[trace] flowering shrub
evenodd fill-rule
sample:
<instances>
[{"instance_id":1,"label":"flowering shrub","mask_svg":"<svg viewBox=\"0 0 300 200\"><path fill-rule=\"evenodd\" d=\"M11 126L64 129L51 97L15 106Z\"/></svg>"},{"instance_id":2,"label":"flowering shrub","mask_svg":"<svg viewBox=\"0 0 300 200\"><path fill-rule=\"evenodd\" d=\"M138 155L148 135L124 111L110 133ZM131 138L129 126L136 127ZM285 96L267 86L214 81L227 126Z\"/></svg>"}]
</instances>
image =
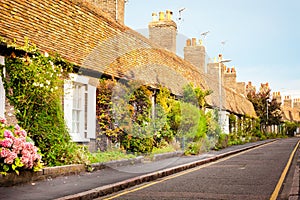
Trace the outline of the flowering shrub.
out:
<instances>
[{"instance_id":1,"label":"flowering shrub","mask_svg":"<svg viewBox=\"0 0 300 200\"><path fill-rule=\"evenodd\" d=\"M41 160L41 156L38 149L27 135L26 131L18 125L14 126L16 127L6 125L6 120L0 117L0 173L4 175L11 172L16 172L19 176L19 170L30 170L37 171L42 168Z\"/></svg>"},{"instance_id":2,"label":"flowering shrub","mask_svg":"<svg viewBox=\"0 0 300 200\"><path fill-rule=\"evenodd\" d=\"M45 53L41 53L29 40L25 38L24 46L20 46L10 41L3 41L0 36L0 43L3 42L8 48L4 54L9 55L5 57L5 70L0 64L0 71L6 92L6 96L12 106L14 106L16 117L20 126L27 130L28 136L33 140L43 156L42 161L45 166L57 166L71 164L88 163L85 149L73 142L67 128L64 118L62 103L63 95L63 88L64 80L72 70L73 66L72 64L64 60L58 55Z\"/></svg>"}]
</instances>

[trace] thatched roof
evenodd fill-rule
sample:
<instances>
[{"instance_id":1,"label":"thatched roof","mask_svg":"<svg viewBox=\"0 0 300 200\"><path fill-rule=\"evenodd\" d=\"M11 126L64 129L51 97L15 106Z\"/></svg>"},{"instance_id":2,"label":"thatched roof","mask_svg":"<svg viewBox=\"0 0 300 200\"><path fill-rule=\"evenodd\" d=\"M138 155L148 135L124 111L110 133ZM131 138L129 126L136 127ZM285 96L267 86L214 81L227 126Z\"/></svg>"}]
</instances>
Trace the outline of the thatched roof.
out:
<instances>
[{"instance_id":1,"label":"thatched roof","mask_svg":"<svg viewBox=\"0 0 300 200\"><path fill-rule=\"evenodd\" d=\"M296 108L286 107L282 107L282 120L285 121L289 121L300 122L300 109Z\"/></svg>"},{"instance_id":2,"label":"thatched roof","mask_svg":"<svg viewBox=\"0 0 300 200\"><path fill-rule=\"evenodd\" d=\"M214 81L210 81L211 77L205 74L201 74L193 65L174 54L154 44L140 34L121 24L117 23L111 19L97 7L85 1L78 0L74 1L63 0L59 1L53 0L36 0L34 4L25 2L21 0L10 1L8 0L2 0L0 3L1 10L0 15L0 36L10 40L16 39L18 44L23 43L25 35L43 51L52 52L56 52L68 61L72 62L81 67L80 72L84 73L85 71L90 70L98 72L98 79L102 74L106 74L120 78L133 79L141 80L150 85L162 85L167 87L175 94L180 95L183 86L191 82L204 90L211 89L215 92L206 101L212 106L219 106L217 88L218 84ZM252 105L247 99L228 88L223 88L223 99L225 103L223 106L226 110L239 114L247 114L251 116L256 116Z\"/></svg>"}]
</instances>

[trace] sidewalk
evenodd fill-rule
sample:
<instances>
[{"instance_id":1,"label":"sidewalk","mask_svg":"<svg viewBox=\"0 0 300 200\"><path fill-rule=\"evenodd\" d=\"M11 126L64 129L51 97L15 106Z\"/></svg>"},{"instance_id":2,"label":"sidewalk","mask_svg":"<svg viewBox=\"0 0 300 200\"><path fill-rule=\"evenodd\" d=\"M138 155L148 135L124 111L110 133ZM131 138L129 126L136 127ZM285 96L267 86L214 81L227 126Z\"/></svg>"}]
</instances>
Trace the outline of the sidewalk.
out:
<instances>
[{"instance_id":1,"label":"sidewalk","mask_svg":"<svg viewBox=\"0 0 300 200\"><path fill-rule=\"evenodd\" d=\"M178 155L174 157L159 159L159 155L155 161L149 162L144 161L139 163L131 164L126 161L106 163L109 167L92 172L93 173L86 172L75 175L64 176L55 178L49 178L43 181L39 181L21 185L9 187L0 187L0 199L10 199L19 200L28 199L32 200L37 199L87 199L91 199L106 195L144 182L150 181L169 175L213 161L217 160L222 158L266 143L272 142L275 140L266 140L242 145L234 146L218 151L213 151L196 156L180 156ZM126 163L126 165L119 164L120 162Z\"/></svg>"}]
</instances>

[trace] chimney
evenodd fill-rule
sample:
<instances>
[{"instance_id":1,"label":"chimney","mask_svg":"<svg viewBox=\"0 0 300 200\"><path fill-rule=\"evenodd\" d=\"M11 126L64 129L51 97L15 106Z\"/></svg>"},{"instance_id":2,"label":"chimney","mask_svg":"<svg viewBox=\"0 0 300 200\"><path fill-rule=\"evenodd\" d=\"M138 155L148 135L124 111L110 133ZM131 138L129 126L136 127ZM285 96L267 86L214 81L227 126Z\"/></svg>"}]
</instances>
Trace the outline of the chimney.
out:
<instances>
[{"instance_id":1,"label":"chimney","mask_svg":"<svg viewBox=\"0 0 300 200\"><path fill-rule=\"evenodd\" d=\"M105 12L107 13L114 19L119 23L124 24L125 3L125 0L88 0L88 1L92 2L99 7Z\"/></svg>"},{"instance_id":2,"label":"chimney","mask_svg":"<svg viewBox=\"0 0 300 200\"><path fill-rule=\"evenodd\" d=\"M256 87L252 85L252 83L250 80L246 86L246 95L251 95L252 96L256 94Z\"/></svg>"},{"instance_id":3,"label":"chimney","mask_svg":"<svg viewBox=\"0 0 300 200\"><path fill-rule=\"evenodd\" d=\"M176 53L176 43L177 27L176 23L172 20L172 17L173 13L169 10L167 10L166 13L162 12L159 12L159 20L156 20L156 17L154 18L152 13L152 22L150 22L148 26L149 30L149 39L153 42L170 51L174 53Z\"/></svg>"},{"instance_id":4,"label":"chimney","mask_svg":"<svg viewBox=\"0 0 300 200\"><path fill-rule=\"evenodd\" d=\"M265 94L269 92L270 90L269 84L267 81L265 84L261 83L260 92L260 93L264 93Z\"/></svg>"},{"instance_id":5,"label":"chimney","mask_svg":"<svg viewBox=\"0 0 300 200\"><path fill-rule=\"evenodd\" d=\"M294 98L293 108L300 110L300 98L296 98L295 100Z\"/></svg>"},{"instance_id":6,"label":"chimney","mask_svg":"<svg viewBox=\"0 0 300 200\"><path fill-rule=\"evenodd\" d=\"M237 82L236 87L236 89L237 93L241 94L245 96L246 96L246 83L244 82Z\"/></svg>"},{"instance_id":7,"label":"chimney","mask_svg":"<svg viewBox=\"0 0 300 200\"><path fill-rule=\"evenodd\" d=\"M276 100L277 103L281 103L282 102L282 98L280 92L274 92L273 91L272 98Z\"/></svg>"},{"instance_id":8,"label":"chimney","mask_svg":"<svg viewBox=\"0 0 300 200\"><path fill-rule=\"evenodd\" d=\"M192 64L197 67L198 70L202 73L203 73L207 70L205 70L206 62L205 64L206 56L205 48L202 44L202 42L197 43L197 39L195 38L191 38L193 39L187 39L186 44L186 45L184 48L184 59Z\"/></svg>"},{"instance_id":9,"label":"chimney","mask_svg":"<svg viewBox=\"0 0 300 200\"><path fill-rule=\"evenodd\" d=\"M236 73L235 69L234 67L230 68L229 69L228 67L226 71L226 66L224 64L223 68L224 67L223 73L224 81L225 86L226 86L235 90L237 90ZM222 55L220 53L219 59L222 59Z\"/></svg>"},{"instance_id":10,"label":"chimney","mask_svg":"<svg viewBox=\"0 0 300 200\"><path fill-rule=\"evenodd\" d=\"M283 107L289 109L293 108L292 107L292 101L291 96L285 96L285 98L283 102Z\"/></svg>"}]
</instances>

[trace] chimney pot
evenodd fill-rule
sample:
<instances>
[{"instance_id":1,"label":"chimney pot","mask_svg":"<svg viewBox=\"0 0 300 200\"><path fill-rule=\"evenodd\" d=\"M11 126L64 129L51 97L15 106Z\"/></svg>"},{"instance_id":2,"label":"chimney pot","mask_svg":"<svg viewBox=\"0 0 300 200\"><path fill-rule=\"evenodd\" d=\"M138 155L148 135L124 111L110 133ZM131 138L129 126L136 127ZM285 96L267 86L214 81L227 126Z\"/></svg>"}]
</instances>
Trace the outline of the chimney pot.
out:
<instances>
[{"instance_id":1,"label":"chimney pot","mask_svg":"<svg viewBox=\"0 0 300 200\"><path fill-rule=\"evenodd\" d=\"M169 10L166 10L166 16L167 20L172 20L172 18L173 12Z\"/></svg>"},{"instance_id":2,"label":"chimney pot","mask_svg":"<svg viewBox=\"0 0 300 200\"><path fill-rule=\"evenodd\" d=\"M196 38L192 38L192 46L196 46Z\"/></svg>"},{"instance_id":3,"label":"chimney pot","mask_svg":"<svg viewBox=\"0 0 300 200\"><path fill-rule=\"evenodd\" d=\"M152 15L152 20L153 22L158 21L157 18L157 13L153 12Z\"/></svg>"},{"instance_id":4,"label":"chimney pot","mask_svg":"<svg viewBox=\"0 0 300 200\"><path fill-rule=\"evenodd\" d=\"M191 39L187 39L186 42L186 46L191 46Z\"/></svg>"},{"instance_id":5,"label":"chimney pot","mask_svg":"<svg viewBox=\"0 0 300 200\"><path fill-rule=\"evenodd\" d=\"M203 40L201 38L199 41L200 46L203 46Z\"/></svg>"},{"instance_id":6,"label":"chimney pot","mask_svg":"<svg viewBox=\"0 0 300 200\"><path fill-rule=\"evenodd\" d=\"M159 21L161 21L165 19L165 13L161 11L159 13Z\"/></svg>"},{"instance_id":7,"label":"chimney pot","mask_svg":"<svg viewBox=\"0 0 300 200\"><path fill-rule=\"evenodd\" d=\"M222 54L219 54L218 59L219 57L219 62L223 60Z\"/></svg>"}]
</instances>

